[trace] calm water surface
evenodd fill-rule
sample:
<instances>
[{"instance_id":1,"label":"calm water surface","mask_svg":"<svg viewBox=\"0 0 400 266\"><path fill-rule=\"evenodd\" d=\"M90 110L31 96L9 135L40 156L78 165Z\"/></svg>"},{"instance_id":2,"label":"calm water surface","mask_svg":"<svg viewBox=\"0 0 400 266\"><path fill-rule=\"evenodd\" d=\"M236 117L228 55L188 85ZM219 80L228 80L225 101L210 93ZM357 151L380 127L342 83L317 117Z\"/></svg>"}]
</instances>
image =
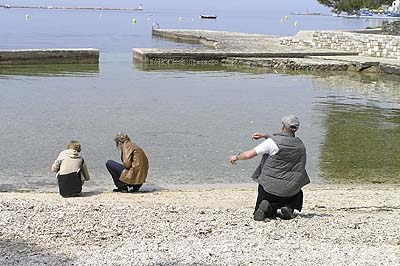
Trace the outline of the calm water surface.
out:
<instances>
[{"instance_id":1,"label":"calm water surface","mask_svg":"<svg viewBox=\"0 0 400 266\"><path fill-rule=\"evenodd\" d=\"M380 22L375 21L349 20L327 16L290 16L287 22L281 24L280 19L291 12L330 12L312 1L305 1L293 6L292 1L283 1L280 5L271 6L259 1L257 6L242 6L242 2L206 2L191 4L184 4L174 1L164 4L151 1L143 4L144 12L65 11L57 10L0 9L0 24L10 26L0 28L0 49L31 48L96 47L101 50L100 66L89 65L0 67L0 119L2 152L0 156L0 189L52 188L55 184L54 176L50 171L50 165L70 139L80 140L83 146L82 154L88 164L93 181L90 186L94 189L110 189L112 185L104 165L107 159L119 160L119 153L113 142L113 137L117 131L126 131L146 152L150 160L149 182L162 186L177 184L246 183L259 160L241 161L235 168L227 163L227 156L255 147L259 142L249 139L253 131L279 132L280 116L293 112L301 118L300 134L308 149L308 170L314 182L342 181L343 177L362 182L398 181L399 159L397 152L399 147L400 103L399 78L387 76L381 77L324 73L306 74L262 73L252 70L235 71L228 69L185 69L144 71L132 64L132 47L187 47L191 45L151 38L151 26L155 21L165 28L189 28L238 31L282 35L291 35L302 29L358 29ZM67 1L12 1L18 4L67 6ZM203 21L197 17L201 12L219 15L217 21ZM80 6L110 6L109 2L80 1ZM139 3L115 1L113 7L136 7ZM294 21L298 21L298 27L293 26ZM27 13L31 19L24 19ZM138 21L132 25L132 18Z\"/></svg>"}]
</instances>

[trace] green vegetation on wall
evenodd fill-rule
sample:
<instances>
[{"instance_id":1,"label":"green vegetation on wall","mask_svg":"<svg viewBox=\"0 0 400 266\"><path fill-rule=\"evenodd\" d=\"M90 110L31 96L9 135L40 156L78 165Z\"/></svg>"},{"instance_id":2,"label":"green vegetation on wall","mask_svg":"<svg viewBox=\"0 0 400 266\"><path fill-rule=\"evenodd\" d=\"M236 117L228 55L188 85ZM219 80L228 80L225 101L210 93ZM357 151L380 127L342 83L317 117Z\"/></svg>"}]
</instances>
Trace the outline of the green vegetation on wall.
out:
<instances>
[{"instance_id":1,"label":"green vegetation on wall","mask_svg":"<svg viewBox=\"0 0 400 266\"><path fill-rule=\"evenodd\" d=\"M339 104L331 104L328 108L326 120L326 138L321 150L321 173L324 178L330 181L341 183L400 183L400 111L393 109L382 109L373 107Z\"/></svg>"}]
</instances>

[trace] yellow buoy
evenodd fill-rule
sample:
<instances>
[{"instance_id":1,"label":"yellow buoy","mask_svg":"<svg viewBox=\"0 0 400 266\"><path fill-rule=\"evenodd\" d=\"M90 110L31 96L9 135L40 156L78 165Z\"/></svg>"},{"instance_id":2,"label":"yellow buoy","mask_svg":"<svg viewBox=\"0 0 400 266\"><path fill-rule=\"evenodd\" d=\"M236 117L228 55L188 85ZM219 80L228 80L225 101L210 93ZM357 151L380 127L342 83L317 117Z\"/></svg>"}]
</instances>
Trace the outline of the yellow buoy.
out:
<instances>
[{"instance_id":1,"label":"yellow buoy","mask_svg":"<svg viewBox=\"0 0 400 266\"><path fill-rule=\"evenodd\" d=\"M295 28L296 27L298 26L298 22L296 20L294 23Z\"/></svg>"},{"instance_id":2,"label":"yellow buoy","mask_svg":"<svg viewBox=\"0 0 400 266\"><path fill-rule=\"evenodd\" d=\"M30 19L30 16L27 14L26 13L25 19L28 20Z\"/></svg>"},{"instance_id":3,"label":"yellow buoy","mask_svg":"<svg viewBox=\"0 0 400 266\"><path fill-rule=\"evenodd\" d=\"M284 19L287 20L288 20L288 16L285 16Z\"/></svg>"},{"instance_id":4,"label":"yellow buoy","mask_svg":"<svg viewBox=\"0 0 400 266\"><path fill-rule=\"evenodd\" d=\"M179 22L182 22L183 20L183 18L181 16L178 18Z\"/></svg>"},{"instance_id":5,"label":"yellow buoy","mask_svg":"<svg viewBox=\"0 0 400 266\"><path fill-rule=\"evenodd\" d=\"M135 18L132 19L132 24L136 24L136 22L137 22Z\"/></svg>"}]
</instances>

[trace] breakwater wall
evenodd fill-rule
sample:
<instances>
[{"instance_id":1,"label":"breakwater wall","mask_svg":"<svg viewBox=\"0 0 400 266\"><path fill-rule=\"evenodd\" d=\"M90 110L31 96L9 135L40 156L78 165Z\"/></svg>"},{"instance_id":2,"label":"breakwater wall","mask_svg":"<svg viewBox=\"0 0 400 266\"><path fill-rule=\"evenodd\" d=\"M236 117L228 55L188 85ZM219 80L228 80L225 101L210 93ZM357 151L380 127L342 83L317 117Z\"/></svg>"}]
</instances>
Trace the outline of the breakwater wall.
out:
<instances>
[{"instance_id":1,"label":"breakwater wall","mask_svg":"<svg viewBox=\"0 0 400 266\"><path fill-rule=\"evenodd\" d=\"M181 30L153 29L151 33L155 36L181 42L187 42L192 43L201 44L205 47L200 48L184 49L177 49L137 48L133 49L133 60L138 63L163 64L221 64L226 58L302 58L312 56L356 55L358 53L352 52L315 49L293 49L279 44L279 38L265 35L228 32L195 30Z\"/></svg>"},{"instance_id":2,"label":"breakwater wall","mask_svg":"<svg viewBox=\"0 0 400 266\"><path fill-rule=\"evenodd\" d=\"M176 50L145 48L141 49L135 48L133 51L133 59L135 63L156 64L185 64L189 65L196 64L219 64L223 63L230 58L303 58L313 56L319 56L352 55L352 53L340 53L334 52L330 53L324 52L301 52L297 51L291 52L265 52L261 51L259 52L247 51L240 52L219 50L215 51L185 50Z\"/></svg>"},{"instance_id":3,"label":"breakwater wall","mask_svg":"<svg viewBox=\"0 0 400 266\"><path fill-rule=\"evenodd\" d=\"M0 50L0 65L28 64L38 64L42 63L57 64L72 64L79 63L98 64L99 60L99 49L86 48L88 49L40 49L18 50Z\"/></svg>"},{"instance_id":4,"label":"breakwater wall","mask_svg":"<svg viewBox=\"0 0 400 266\"><path fill-rule=\"evenodd\" d=\"M313 31L302 32L301 36L297 35L296 40L274 36L229 32L202 30L187 30L153 29L153 35L178 41L202 43L205 39L207 46L184 49L133 48L133 61L145 69L157 66L164 68L169 65L183 65L198 66L205 65L231 67L254 67L278 70L303 71L343 71L377 73L383 73L400 75L400 62L396 59L381 58L368 56L359 56L359 52L351 49L330 49L315 45L311 46ZM281 43L286 41L285 46Z\"/></svg>"},{"instance_id":5,"label":"breakwater wall","mask_svg":"<svg viewBox=\"0 0 400 266\"><path fill-rule=\"evenodd\" d=\"M301 31L293 37L289 38L281 38L281 45L308 47L312 48L331 49L343 51L351 51L358 52L360 56L379 57L396 59L400 59L400 36L385 35L340 31Z\"/></svg>"}]
</instances>

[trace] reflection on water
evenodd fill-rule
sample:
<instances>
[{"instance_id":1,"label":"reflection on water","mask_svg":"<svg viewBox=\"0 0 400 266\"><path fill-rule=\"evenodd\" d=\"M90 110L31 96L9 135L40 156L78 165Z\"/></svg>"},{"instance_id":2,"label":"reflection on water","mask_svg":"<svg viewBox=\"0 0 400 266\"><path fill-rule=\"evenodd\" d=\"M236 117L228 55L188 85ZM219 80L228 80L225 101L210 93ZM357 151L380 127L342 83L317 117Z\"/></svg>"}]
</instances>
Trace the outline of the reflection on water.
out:
<instances>
[{"instance_id":1,"label":"reflection on water","mask_svg":"<svg viewBox=\"0 0 400 266\"><path fill-rule=\"evenodd\" d=\"M0 79L3 76L66 76L70 75L77 76L84 76L97 75L99 72L99 64L35 64L33 65L6 65L0 66Z\"/></svg>"},{"instance_id":2,"label":"reflection on water","mask_svg":"<svg viewBox=\"0 0 400 266\"><path fill-rule=\"evenodd\" d=\"M400 77L393 75L382 75L370 73L371 74L364 73L351 72L347 73L328 73L315 75L313 82L316 89L327 90L327 91L336 92L344 91L348 94L352 94L357 97L366 101L375 102L380 106L386 106L386 107L392 103L396 105L400 104Z\"/></svg>"}]
</instances>

